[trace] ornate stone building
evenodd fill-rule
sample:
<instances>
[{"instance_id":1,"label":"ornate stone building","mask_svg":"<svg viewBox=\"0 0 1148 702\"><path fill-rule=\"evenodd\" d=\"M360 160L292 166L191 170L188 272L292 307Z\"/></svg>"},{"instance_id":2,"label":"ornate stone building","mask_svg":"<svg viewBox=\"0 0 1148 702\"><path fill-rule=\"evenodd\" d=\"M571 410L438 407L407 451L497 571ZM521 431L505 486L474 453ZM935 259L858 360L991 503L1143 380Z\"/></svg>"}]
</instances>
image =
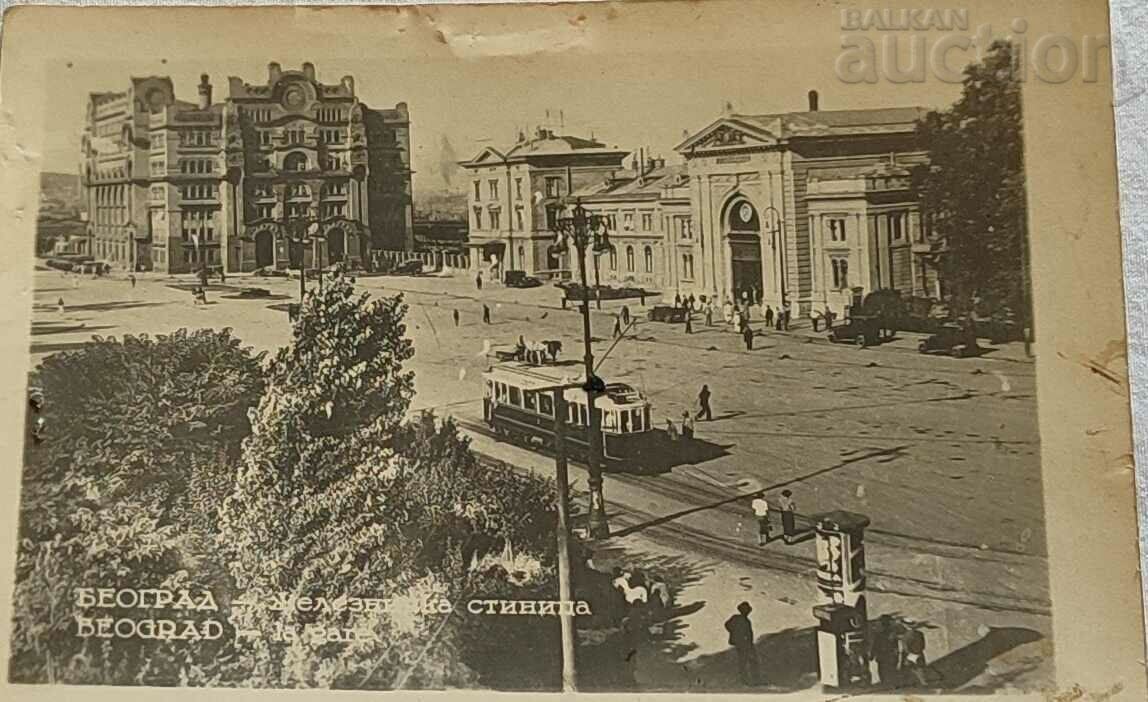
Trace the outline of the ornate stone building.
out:
<instances>
[{"instance_id":1,"label":"ornate stone building","mask_svg":"<svg viewBox=\"0 0 1148 702\"><path fill-rule=\"evenodd\" d=\"M532 137L522 133L515 144L506 149L486 148L470 160L461 163L470 178L468 193L468 210L470 218L469 247L471 267L500 279L505 270L523 270L530 274L545 274L569 269L569 254L553 255L549 249L556 239L551 227L560 202L583 187L600 183L620 168L627 151L590 139L558 135L548 129L538 129Z\"/></svg>"},{"instance_id":2,"label":"ornate stone building","mask_svg":"<svg viewBox=\"0 0 1148 702\"><path fill-rule=\"evenodd\" d=\"M588 271L596 270L599 281L605 285L623 285L670 292L694 285L697 244L692 232L688 177L684 165L667 165L664 159L647 159L639 155L633 159L631 168L614 172L603 180L578 189L574 195L586 209L605 218L612 250L588 261ZM588 276L589 283L593 284L594 276Z\"/></svg>"},{"instance_id":3,"label":"ornate stone building","mask_svg":"<svg viewBox=\"0 0 1148 702\"><path fill-rule=\"evenodd\" d=\"M336 85L319 83L313 64L305 63L300 71L285 71L271 62L266 84L252 85L230 77L228 96L223 102L213 102L213 88L207 75L201 76L196 104L176 100L170 78L133 79L128 92L91 94L84 137L82 181L88 206L93 255L122 267L187 272L208 266L236 272L265 267L325 266L338 261L366 264L371 249L413 249L413 223L408 112L405 102L385 111L368 108L356 98L353 78L346 76ZM291 246L287 235L308 237L304 246Z\"/></svg>"},{"instance_id":4,"label":"ornate stone building","mask_svg":"<svg viewBox=\"0 0 1148 702\"><path fill-rule=\"evenodd\" d=\"M858 297L878 289L893 288L912 295L937 296L937 274L929 262L932 245L921 226L916 196L910 185L909 168L928 158L915 133L916 122L927 112L921 107L828 111L818 110L816 93L811 93L809 111L759 115L726 114L676 147L686 159L695 232L702 254L690 292L740 298L743 293L776 307L788 300L796 315L828 307L841 315Z\"/></svg>"}]
</instances>

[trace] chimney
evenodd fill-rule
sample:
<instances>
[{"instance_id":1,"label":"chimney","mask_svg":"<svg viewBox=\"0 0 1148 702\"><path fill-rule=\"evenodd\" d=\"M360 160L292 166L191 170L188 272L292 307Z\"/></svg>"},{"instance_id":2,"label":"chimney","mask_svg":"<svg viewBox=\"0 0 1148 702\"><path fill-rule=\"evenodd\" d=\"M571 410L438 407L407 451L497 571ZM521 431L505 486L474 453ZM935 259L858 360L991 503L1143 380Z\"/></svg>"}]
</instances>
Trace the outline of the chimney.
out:
<instances>
[{"instance_id":1,"label":"chimney","mask_svg":"<svg viewBox=\"0 0 1148 702\"><path fill-rule=\"evenodd\" d=\"M275 62L271 62L268 66L269 83L275 83L281 76L281 67L279 63Z\"/></svg>"},{"instance_id":2,"label":"chimney","mask_svg":"<svg viewBox=\"0 0 1148 702\"><path fill-rule=\"evenodd\" d=\"M817 90L809 90L808 95L809 111L814 112L818 111L819 107L819 98Z\"/></svg>"},{"instance_id":3,"label":"chimney","mask_svg":"<svg viewBox=\"0 0 1148 702\"><path fill-rule=\"evenodd\" d=\"M200 82L198 86L198 108L201 110L206 110L212 105L212 86L210 82L208 74L202 74L200 78Z\"/></svg>"},{"instance_id":4,"label":"chimney","mask_svg":"<svg viewBox=\"0 0 1148 702\"><path fill-rule=\"evenodd\" d=\"M302 63L302 71L304 75L308 80L315 81L316 79L316 75L315 68L313 64L309 62Z\"/></svg>"}]
</instances>

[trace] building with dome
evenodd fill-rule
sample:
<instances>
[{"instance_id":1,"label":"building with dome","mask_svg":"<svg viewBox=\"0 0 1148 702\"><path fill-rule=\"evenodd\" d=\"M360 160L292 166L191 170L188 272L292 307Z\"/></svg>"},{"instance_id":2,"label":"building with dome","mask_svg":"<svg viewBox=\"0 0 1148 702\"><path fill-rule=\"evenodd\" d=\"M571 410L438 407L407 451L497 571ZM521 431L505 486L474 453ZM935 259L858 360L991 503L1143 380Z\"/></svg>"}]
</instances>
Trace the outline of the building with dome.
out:
<instances>
[{"instance_id":1,"label":"building with dome","mask_svg":"<svg viewBox=\"0 0 1148 702\"><path fill-rule=\"evenodd\" d=\"M81 183L89 217L90 254L119 268L184 273L205 267L233 272L270 268L326 266L339 261L367 267L373 250L414 248L410 158L409 115L405 102L384 110L370 109L355 96L354 78L347 76L334 85L319 82L314 65L305 62L298 72L270 63L266 83L251 85L236 77L229 78L227 98L215 103L209 75L201 75L196 103L177 100L170 77L132 78L126 92L90 94L82 143ZM290 238L307 242L293 245Z\"/></svg>"}]
</instances>

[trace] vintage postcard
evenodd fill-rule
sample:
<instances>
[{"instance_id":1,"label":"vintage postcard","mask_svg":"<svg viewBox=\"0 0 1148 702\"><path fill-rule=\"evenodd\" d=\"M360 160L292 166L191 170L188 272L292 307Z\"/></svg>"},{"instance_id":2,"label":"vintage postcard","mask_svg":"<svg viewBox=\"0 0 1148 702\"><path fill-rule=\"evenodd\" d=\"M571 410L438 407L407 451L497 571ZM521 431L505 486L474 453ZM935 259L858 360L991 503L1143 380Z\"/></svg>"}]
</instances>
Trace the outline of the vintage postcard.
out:
<instances>
[{"instance_id":1,"label":"vintage postcard","mask_svg":"<svg viewBox=\"0 0 1148 702\"><path fill-rule=\"evenodd\" d=\"M308 8L17 8L4 15L0 88L4 232L4 394L0 616L5 699L164 699L175 686L208 700L268 690L765 694L797 697L1007 695L1044 700L1143 700L1147 697L1130 432L1107 7L1103 1L885 3L713 0L672 2Z\"/></svg>"}]
</instances>

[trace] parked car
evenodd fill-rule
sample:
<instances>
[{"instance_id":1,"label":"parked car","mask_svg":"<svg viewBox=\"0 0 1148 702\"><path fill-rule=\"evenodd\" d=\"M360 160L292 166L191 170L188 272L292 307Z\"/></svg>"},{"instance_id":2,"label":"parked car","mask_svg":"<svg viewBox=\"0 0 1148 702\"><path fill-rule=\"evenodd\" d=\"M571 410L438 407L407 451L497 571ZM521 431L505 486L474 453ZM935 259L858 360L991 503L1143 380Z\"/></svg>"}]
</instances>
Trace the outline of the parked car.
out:
<instances>
[{"instance_id":1,"label":"parked car","mask_svg":"<svg viewBox=\"0 0 1148 702\"><path fill-rule=\"evenodd\" d=\"M923 354L934 353L948 354L958 358L973 354L977 348L975 338L957 324L945 324L934 334L927 337L918 344L918 351Z\"/></svg>"},{"instance_id":2,"label":"parked car","mask_svg":"<svg viewBox=\"0 0 1148 702\"><path fill-rule=\"evenodd\" d=\"M538 287L543 285L542 281L534 277L524 275L520 276L516 276L512 278L508 275L505 281L505 286L513 288L531 288Z\"/></svg>"},{"instance_id":3,"label":"parked car","mask_svg":"<svg viewBox=\"0 0 1148 702\"><path fill-rule=\"evenodd\" d=\"M393 268L392 273L399 275L419 275L423 273L423 265L422 261L415 259L411 259L398 264Z\"/></svg>"},{"instance_id":4,"label":"parked car","mask_svg":"<svg viewBox=\"0 0 1148 702\"><path fill-rule=\"evenodd\" d=\"M866 347L872 344L880 342L880 333L882 325L881 317L856 315L833 327L827 335L829 342L834 343L851 342L860 347Z\"/></svg>"},{"instance_id":5,"label":"parked car","mask_svg":"<svg viewBox=\"0 0 1148 702\"><path fill-rule=\"evenodd\" d=\"M237 297L244 298L265 298L271 296L271 291L265 288L251 287L245 287L240 290Z\"/></svg>"}]
</instances>

